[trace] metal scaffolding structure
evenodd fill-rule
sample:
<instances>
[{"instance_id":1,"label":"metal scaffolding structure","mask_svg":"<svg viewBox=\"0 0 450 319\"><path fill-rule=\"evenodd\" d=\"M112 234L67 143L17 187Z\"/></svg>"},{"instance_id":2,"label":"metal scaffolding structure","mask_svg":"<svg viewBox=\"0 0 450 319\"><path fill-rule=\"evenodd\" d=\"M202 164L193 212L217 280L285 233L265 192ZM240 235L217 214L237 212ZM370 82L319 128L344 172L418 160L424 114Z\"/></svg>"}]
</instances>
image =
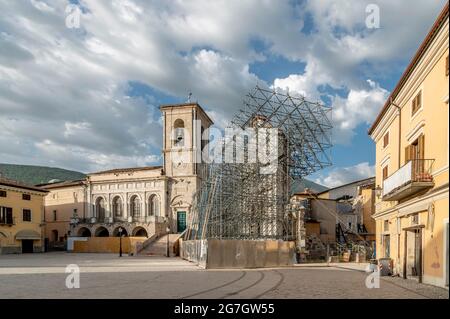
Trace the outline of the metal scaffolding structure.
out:
<instances>
[{"instance_id":1,"label":"metal scaffolding structure","mask_svg":"<svg viewBox=\"0 0 450 319\"><path fill-rule=\"evenodd\" d=\"M266 89L256 86L246 97L243 108L234 117L226 131L234 133L225 136L218 144L221 151L212 164L205 164L205 178L201 187L194 197L191 217L188 224L187 239L219 238L224 239L277 239L292 240L297 237L298 206L290 204L290 185L292 180L302 178L316 171L331 165L331 161L327 153L331 146L331 109L319 103L308 102L304 97L296 97L284 93Z\"/></svg>"}]
</instances>

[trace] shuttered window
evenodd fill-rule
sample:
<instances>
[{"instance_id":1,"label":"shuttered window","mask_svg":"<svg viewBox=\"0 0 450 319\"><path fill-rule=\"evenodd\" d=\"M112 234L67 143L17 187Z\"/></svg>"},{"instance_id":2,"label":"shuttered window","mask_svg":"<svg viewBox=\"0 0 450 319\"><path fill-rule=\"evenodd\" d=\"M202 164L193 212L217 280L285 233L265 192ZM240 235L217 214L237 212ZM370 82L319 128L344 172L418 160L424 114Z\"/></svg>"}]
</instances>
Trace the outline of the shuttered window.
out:
<instances>
[{"instance_id":1,"label":"shuttered window","mask_svg":"<svg viewBox=\"0 0 450 319\"><path fill-rule=\"evenodd\" d=\"M389 141L389 132L388 132L384 135L383 140L383 147L384 149L387 145L388 147Z\"/></svg>"},{"instance_id":2,"label":"shuttered window","mask_svg":"<svg viewBox=\"0 0 450 319\"><path fill-rule=\"evenodd\" d=\"M26 221L31 222L32 219L31 214L31 210L27 209L23 209L23 221Z\"/></svg>"},{"instance_id":3,"label":"shuttered window","mask_svg":"<svg viewBox=\"0 0 450 319\"><path fill-rule=\"evenodd\" d=\"M382 179L385 180L388 176L388 166L385 166L382 171Z\"/></svg>"},{"instance_id":4,"label":"shuttered window","mask_svg":"<svg viewBox=\"0 0 450 319\"><path fill-rule=\"evenodd\" d=\"M405 148L405 165L408 161L418 159L423 159L425 158L425 154L424 150L425 146L425 136L422 134L413 143Z\"/></svg>"},{"instance_id":5,"label":"shuttered window","mask_svg":"<svg viewBox=\"0 0 450 319\"><path fill-rule=\"evenodd\" d=\"M421 92L419 92L413 100L412 103L412 115L414 115L421 107Z\"/></svg>"},{"instance_id":6,"label":"shuttered window","mask_svg":"<svg viewBox=\"0 0 450 319\"><path fill-rule=\"evenodd\" d=\"M13 215L12 208L8 207L1 207L0 205L0 224L12 225L13 223Z\"/></svg>"}]
</instances>

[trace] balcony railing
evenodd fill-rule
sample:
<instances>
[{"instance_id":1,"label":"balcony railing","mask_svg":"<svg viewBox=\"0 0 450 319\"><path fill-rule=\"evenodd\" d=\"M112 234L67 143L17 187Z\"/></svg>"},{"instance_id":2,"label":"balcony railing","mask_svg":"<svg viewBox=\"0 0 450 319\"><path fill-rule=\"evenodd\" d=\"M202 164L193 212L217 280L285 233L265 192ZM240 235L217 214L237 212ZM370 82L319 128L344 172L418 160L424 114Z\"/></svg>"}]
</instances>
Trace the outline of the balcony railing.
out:
<instances>
[{"instance_id":1,"label":"balcony railing","mask_svg":"<svg viewBox=\"0 0 450 319\"><path fill-rule=\"evenodd\" d=\"M393 201L402 199L427 188L433 187L434 185L432 174L432 166L435 160L431 159L415 159L410 161L403 166L386 179L383 183L383 201Z\"/></svg>"}]
</instances>

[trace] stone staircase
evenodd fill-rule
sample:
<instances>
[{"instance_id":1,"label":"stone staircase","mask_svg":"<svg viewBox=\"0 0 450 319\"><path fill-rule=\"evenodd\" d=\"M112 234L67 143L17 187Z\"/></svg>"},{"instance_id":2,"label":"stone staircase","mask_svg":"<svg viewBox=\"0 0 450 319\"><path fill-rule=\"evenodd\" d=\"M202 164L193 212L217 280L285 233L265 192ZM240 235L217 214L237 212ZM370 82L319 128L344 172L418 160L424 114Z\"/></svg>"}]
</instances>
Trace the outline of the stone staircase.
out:
<instances>
[{"instance_id":1,"label":"stone staircase","mask_svg":"<svg viewBox=\"0 0 450 319\"><path fill-rule=\"evenodd\" d=\"M153 241L147 246L141 250L138 254L140 256L167 256L167 240L168 240L167 236L169 236L169 252L171 257L176 256L174 248L176 245L181 235L182 234L166 234L159 237Z\"/></svg>"}]
</instances>

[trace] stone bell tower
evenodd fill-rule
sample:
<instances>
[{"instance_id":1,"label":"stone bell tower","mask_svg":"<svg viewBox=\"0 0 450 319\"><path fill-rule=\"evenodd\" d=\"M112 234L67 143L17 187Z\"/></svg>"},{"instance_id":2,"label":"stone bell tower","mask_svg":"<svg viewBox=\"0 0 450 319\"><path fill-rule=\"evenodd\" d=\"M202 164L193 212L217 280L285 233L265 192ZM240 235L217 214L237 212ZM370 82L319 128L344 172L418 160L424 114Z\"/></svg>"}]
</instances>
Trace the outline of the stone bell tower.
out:
<instances>
[{"instance_id":1,"label":"stone bell tower","mask_svg":"<svg viewBox=\"0 0 450 319\"><path fill-rule=\"evenodd\" d=\"M163 105L159 108L163 114L163 165L165 174L169 179L169 216L171 220L171 232L182 232L186 226L189 219L193 196L200 187L203 175L201 151L208 142L206 139L202 141L202 133L214 123L198 103L183 103L185 104L167 105Z\"/></svg>"}]
</instances>

